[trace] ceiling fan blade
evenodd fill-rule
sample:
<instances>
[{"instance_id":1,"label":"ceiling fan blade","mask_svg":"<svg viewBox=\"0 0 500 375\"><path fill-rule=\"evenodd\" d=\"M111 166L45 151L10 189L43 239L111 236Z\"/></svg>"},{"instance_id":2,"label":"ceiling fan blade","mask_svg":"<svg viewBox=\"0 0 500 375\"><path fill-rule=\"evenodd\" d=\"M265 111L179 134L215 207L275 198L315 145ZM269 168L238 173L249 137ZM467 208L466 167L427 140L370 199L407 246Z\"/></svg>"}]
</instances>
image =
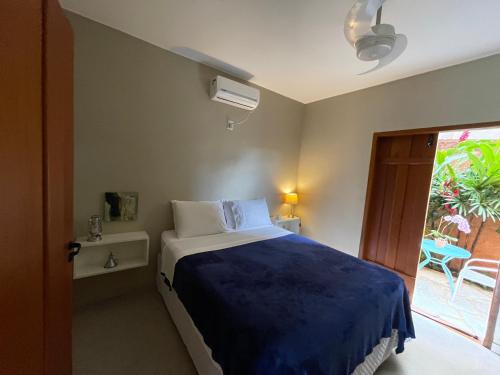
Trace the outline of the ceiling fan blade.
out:
<instances>
[{"instance_id":1,"label":"ceiling fan blade","mask_svg":"<svg viewBox=\"0 0 500 375\"><path fill-rule=\"evenodd\" d=\"M371 27L372 21L379 9L386 0L357 0L347 15L344 26L344 33L346 38L351 45L354 46L359 37L373 34Z\"/></svg>"},{"instance_id":2,"label":"ceiling fan blade","mask_svg":"<svg viewBox=\"0 0 500 375\"><path fill-rule=\"evenodd\" d=\"M377 65L371 69L362 73L357 74L359 75L364 75L370 73L390 64L390 63L398 58L404 52L407 47L408 41L406 35L402 34L397 34L394 46L392 50L388 55L384 57L379 60Z\"/></svg>"}]
</instances>

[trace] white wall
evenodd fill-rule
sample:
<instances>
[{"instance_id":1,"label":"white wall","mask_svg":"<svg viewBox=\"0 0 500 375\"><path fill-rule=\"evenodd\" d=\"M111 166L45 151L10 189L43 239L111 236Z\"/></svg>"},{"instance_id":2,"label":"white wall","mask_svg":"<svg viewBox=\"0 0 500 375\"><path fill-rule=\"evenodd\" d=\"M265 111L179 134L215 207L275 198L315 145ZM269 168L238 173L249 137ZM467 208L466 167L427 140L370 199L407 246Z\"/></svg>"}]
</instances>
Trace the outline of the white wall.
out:
<instances>
[{"instance_id":1,"label":"white wall","mask_svg":"<svg viewBox=\"0 0 500 375\"><path fill-rule=\"evenodd\" d=\"M245 112L208 100L208 80L219 72L79 16L69 14L75 36L75 222L78 235L84 234L88 216L102 212L102 194L106 191L139 191L139 220L131 223L116 223L104 226L107 232L147 229L151 236L151 264L148 268L83 279L75 283L77 305L152 285L160 232L173 226L168 203L169 199L205 199L267 197L275 214L280 208L280 192L295 189L297 178L300 201L297 211L302 217L304 234L356 255L359 243L372 135L377 131L500 120L500 55L368 89L304 105L262 88L262 104L246 124L232 133L225 130L224 125L228 116L234 119L244 116Z\"/></svg>"},{"instance_id":2,"label":"white wall","mask_svg":"<svg viewBox=\"0 0 500 375\"><path fill-rule=\"evenodd\" d=\"M230 132L225 129L227 118L238 120L244 118L249 112L209 100L208 91L209 81L219 72L120 32L73 14L67 14L74 29L75 41L75 219L77 235L85 234L89 216L103 212L103 193L107 191L139 191L139 216L136 222L110 223L104 226L105 233L145 229L151 237L150 267L79 280L75 283L76 301L78 305L153 285L157 253L160 246L160 232L173 227L169 201L173 199L187 200L240 199L266 197L274 214L281 208L281 193L286 190L294 190L296 184L303 104L261 88L261 104L245 124Z\"/></svg>"},{"instance_id":3,"label":"white wall","mask_svg":"<svg viewBox=\"0 0 500 375\"><path fill-rule=\"evenodd\" d=\"M297 213L302 217L304 234L341 250L357 255L359 247L372 140L374 132L500 120L500 54L491 57L413 77L371 88L327 99L306 105L299 165L298 186L301 200Z\"/></svg>"}]
</instances>

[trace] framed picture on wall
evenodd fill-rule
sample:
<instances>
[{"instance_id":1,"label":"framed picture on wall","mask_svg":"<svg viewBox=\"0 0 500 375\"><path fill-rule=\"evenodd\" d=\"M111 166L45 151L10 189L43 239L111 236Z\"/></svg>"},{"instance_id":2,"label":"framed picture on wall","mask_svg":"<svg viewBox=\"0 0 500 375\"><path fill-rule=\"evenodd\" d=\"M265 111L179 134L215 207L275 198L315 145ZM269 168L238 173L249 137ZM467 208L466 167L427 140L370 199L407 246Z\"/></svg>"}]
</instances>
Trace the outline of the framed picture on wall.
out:
<instances>
[{"instance_id":1,"label":"framed picture on wall","mask_svg":"<svg viewBox=\"0 0 500 375\"><path fill-rule=\"evenodd\" d=\"M104 203L104 221L110 222L111 221L132 221L137 220L138 204L138 192L105 192Z\"/></svg>"}]
</instances>

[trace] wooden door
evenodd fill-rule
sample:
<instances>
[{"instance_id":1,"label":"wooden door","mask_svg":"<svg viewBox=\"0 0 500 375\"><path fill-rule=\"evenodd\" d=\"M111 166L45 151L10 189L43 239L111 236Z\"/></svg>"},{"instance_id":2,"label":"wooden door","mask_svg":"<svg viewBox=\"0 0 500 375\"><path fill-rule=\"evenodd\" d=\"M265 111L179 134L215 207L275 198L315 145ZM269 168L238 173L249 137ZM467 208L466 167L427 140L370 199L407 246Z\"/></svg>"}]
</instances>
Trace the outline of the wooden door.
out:
<instances>
[{"instance_id":1,"label":"wooden door","mask_svg":"<svg viewBox=\"0 0 500 375\"><path fill-rule=\"evenodd\" d=\"M43 354L43 202L42 91L41 3L36 1L1 0L0 6L0 205L0 374L42 374Z\"/></svg>"},{"instance_id":2,"label":"wooden door","mask_svg":"<svg viewBox=\"0 0 500 375\"><path fill-rule=\"evenodd\" d=\"M360 254L365 259L379 264L397 272L403 277L411 294L414 287L424 226L438 134L434 132L426 134L408 134L389 136L375 136L373 146L366 205Z\"/></svg>"},{"instance_id":3,"label":"wooden door","mask_svg":"<svg viewBox=\"0 0 500 375\"><path fill-rule=\"evenodd\" d=\"M72 238L72 157L73 153L72 112L72 37L70 28L56 0L3 0L0 4L0 194L0 301L0 374L53 375L71 374L71 304L72 264L68 260L68 244Z\"/></svg>"}]
</instances>

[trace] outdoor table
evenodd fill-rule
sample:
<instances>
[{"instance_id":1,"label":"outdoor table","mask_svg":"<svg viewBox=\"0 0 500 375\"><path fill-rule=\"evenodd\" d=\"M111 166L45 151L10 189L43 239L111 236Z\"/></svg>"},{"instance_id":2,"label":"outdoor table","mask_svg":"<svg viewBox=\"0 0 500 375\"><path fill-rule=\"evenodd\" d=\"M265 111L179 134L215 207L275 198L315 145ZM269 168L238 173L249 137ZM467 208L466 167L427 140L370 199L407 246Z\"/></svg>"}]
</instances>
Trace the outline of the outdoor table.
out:
<instances>
[{"instance_id":1,"label":"outdoor table","mask_svg":"<svg viewBox=\"0 0 500 375\"><path fill-rule=\"evenodd\" d=\"M419 265L418 268L421 269L430 263L432 263L440 265L444 272L448 280L452 295L454 291L454 283L452 273L446 264L453 259L467 259L471 257L471 253L467 250L447 243L444 247L437 247L433 239L423 239L421 246L421 248L426 257ZM436 258L433 254L441 255L443 258Z\"/></svg>"}]
</instances>

